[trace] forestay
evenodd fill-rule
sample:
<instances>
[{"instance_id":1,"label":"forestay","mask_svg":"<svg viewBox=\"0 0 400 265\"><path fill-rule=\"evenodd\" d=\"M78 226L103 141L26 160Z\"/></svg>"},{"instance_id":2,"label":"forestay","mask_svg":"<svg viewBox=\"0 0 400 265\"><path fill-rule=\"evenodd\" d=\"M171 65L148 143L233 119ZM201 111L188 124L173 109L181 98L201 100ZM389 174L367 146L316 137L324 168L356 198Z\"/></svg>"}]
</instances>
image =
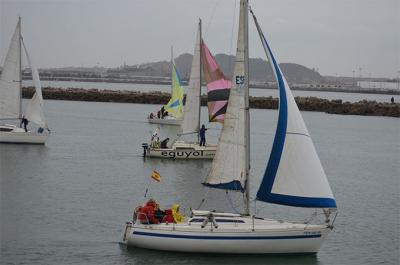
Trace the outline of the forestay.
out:
<instances>
[{"instance_id":1,"label":"forestay","mask_svg":"<svg viewBox=\"0 0 400 265\"><path fill-rule=\"evenodd\" d=\"M204 185L218 188L236 190L244 192L245 188L248 168L247 164L248 162L247 145L248 117L246 111L246 100L248 85L246 63L245 40L247 32L245 28L246 23L243 22L246 17L247 8L241 8L239 22L239 30L233 80L233 85L230 91L229 99L223 127L221 133L218 145L211 169L205 181Z\"/></svg>"},{"instance_id":2,"label":"forestay","mask_svg":"<svg viewBox=\"0 0 400 265\"><path fill-rule=\"evenodd\" d=\"M253 13L254 20L265 51L272 68L278 84L279 90L279 115L277 128L272 149L265 173L260 187L257 193L257 199L262 201L279 204L302 207L307 207L336 208L336 203L330 187L308 131L288 85L277 62L276 61Z\"/></svg>"},{"instance_id":3,"label":"forestay","mask_svg":"<svg viewBox=\"0 0 400 265\"><path fill-rule=\"evenodd\" d=\"M199 131L200 117L200 107L201 85L201 60L200 56L201 26L201 20L199 23L196 39L190 77L189 84L186 95L186 102L184 106L183 113L184 113L183 120L181 126L181 130L183 134L188 133L197 132Z\"/></svg>"},{"instance_id":4,"label":"forestay","mask_svg":"<svg viewBox=\"0 0 400 265\"><path fill-rule=\"evenodd\" d=\"M21 91L20 87L21 77L20 66L21 50L20 33L21 21L19 20L12 38L10 44L4 63L2 73L0 77L0 119L16 119L21 118Z\"/></svg>"}]
</instances>

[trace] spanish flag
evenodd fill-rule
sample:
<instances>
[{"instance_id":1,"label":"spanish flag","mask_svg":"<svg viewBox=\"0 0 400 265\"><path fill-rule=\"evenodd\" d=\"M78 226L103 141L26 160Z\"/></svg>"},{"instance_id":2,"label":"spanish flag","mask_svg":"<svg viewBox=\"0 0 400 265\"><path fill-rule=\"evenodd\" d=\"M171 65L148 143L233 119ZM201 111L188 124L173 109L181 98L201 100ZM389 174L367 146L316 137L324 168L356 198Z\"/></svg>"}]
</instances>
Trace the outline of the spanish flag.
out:
<instances>
[{"instance_id":1,"label":"spanish flag","mask_svg":"<svg viewBox=\"0 0 400 265\"><path fill-rule=\"evenodd\" d=\"M155 170L154 169L151 175L151 176L155 181L160 182L161 180L161 175Z\"/></svg>"}]
</instances>

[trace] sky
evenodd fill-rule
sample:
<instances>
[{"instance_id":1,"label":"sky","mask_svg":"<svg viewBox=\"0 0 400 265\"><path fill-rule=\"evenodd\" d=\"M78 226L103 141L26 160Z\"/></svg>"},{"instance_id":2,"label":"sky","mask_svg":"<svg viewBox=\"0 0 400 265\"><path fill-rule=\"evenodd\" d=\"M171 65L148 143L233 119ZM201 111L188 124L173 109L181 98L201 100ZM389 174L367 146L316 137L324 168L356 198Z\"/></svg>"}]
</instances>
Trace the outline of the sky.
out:
<instances>
[{"instance_id":1,"label":"sky","mask_svg":"<svg viewBox=\"0 0 400 265\"><path fill-rule=\"evenodd\" d=\"M18 16L22 16L22 32L24 40L37 67L41 68L75 66L91 66L116 67L125 63L129 65L165 60L170 60L170 46L174 46L174 54L193 53L198 18L203 20L203 38L213 53L234 54L236 46L239 0L0 0L0 62L3 63ZM282 63L297 63L318 70L322 75L345 76L382 77L394 78L400 75L400 0L250 0L250 4L253 9L278 61ZM249 16L249 50L251 58L266 58L253 22Z\"/></svg>"}]
</instances>

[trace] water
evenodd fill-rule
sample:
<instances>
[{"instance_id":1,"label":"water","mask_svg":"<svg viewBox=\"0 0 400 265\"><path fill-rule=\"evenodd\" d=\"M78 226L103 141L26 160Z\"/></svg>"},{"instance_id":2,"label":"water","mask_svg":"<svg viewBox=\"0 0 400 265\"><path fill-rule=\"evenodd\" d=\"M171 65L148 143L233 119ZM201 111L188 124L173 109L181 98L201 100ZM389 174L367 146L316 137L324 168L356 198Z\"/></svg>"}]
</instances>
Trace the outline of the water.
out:
<instances>
[{"instance_id":1,"label":"water","mask_svg":"<svg viewBox=\"0 0 400 265\"><path fill-rule=\"evenodd\" d=\"M137 91L147 92L154 91L170 92L172 88L168 85L146 84L114 83L90 82L59 81L41 81L43 87L73 88L77 88L90 89L94 88L99 89L120 90ZM329 92L292 90L294 96L306 97L310 97L310 96L329 100L340 99L350 102L357 102L363 100L382 102L390 102L392 95L397 103L400 101L400 96L398 95L377 94L355 93ZM250 91L250 95L259 97L264 96L266 97L271 96L277 98L279 92L275 89L262 89L252 88ZM33 86L32 81L24 81L24 86ZM206 88L202 87L202 94L206 94Z\"/></svg>"},{"instance_id":2,"label":"water","mask_svg":"<svg viewBox=\"0 0 400 265\"><path fill-rule=\"evenodd\" d=\"M224 210L232 210L224 192L208 192L200 185L211 163L198 161L144 160L141 156L141 143L147 141L154 127L144 122L145 115L160 106L149 105L62 101L46 100L46 114L52 133L45 146L13 145L0 145L1 201L1 264L218 264L399 264L399 175L400 127L398 119L392 118L331 115L317 112L302 112L311 134L337 200L339 211L334 230L328 237L317 256L262 256L200 255L171 253L138 249L125 250L118 245L123 225L130 218L133 208L143 202L144 189L150 184L150 195L160 201L162 207L169 207L172 202L181 202L184 209L197 207L201 199L207 194L207 206ZM252 109L251 187L254 195L264 169L273 138L278 111ZM303 220L312 213L301 209L257 203L261 215L280 219L291 218ZM216 142L219 125L211 125L212 129L207 132L207 141ZM160 183L152 182L149 176L152 169L158 169L163 178ZM240 200L232 194L233 205L240 209ZM165 135L174 133L170 129Z\"/></svg>"}]
</instances>

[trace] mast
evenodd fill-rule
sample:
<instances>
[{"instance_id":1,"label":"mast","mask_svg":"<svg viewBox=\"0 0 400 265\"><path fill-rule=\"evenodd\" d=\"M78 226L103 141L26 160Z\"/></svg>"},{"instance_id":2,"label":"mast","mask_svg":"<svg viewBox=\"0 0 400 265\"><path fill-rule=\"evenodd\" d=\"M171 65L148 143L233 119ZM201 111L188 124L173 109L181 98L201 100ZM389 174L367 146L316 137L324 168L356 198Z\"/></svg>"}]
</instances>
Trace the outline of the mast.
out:
<instances>
[{"instance_id":1,"label":"mast","mask_svg":"<svg viewBox=\"0 0 400 265\"><path fill-rule=\"evenodd\" d=\"M174 66L173 57L174 59L173 54L173 45L171 45L171 95L172 97L173 90L174 84L173 86L173 81L172 77L173 77Z\"/></svg>"},{"instance_id":2,"label":"mast","mask_svg":"<svg viewBox=\"0 0 400 265\"><path fill-rule=\"evenodd\" d=\"M248 39L248 0L240 0L240 6L239 27L237 43L235 64L231 90L230 90L228 102L226 109L224 122L219 139L219 141L212 165L203 185L219 189L239 191L243 193L244 215L250 215L250 202L249 191L250 187L248 178L250 165L249 100L248 83Z\"/></svg>"},{"instance_id":3,"label":"mast","mask_svg":"<svg viewBox=\"0 0 400 265\"><path fill-rule=\"evenodd\" d=\"M250 80L249 71L249 54L248 47L249 49L248 42L248 0L244 0L243 3L243 7L242 7L244 11L243 15L244 31L243 30L244 38L244 57L245 89L245 124L246 128L245 132L246 146L246 156L245 167L246 171L245 172L246 176L245 199L245 214L250 216L250 173L249 175L250 167L250 124L249 101L249 78Z\"/></svg>"},{"instance_id":4,"label":"mast","mask_svg":"<svg viewBox=\"0 0 400 265\"><path fill-rule=\"evenodd\" d=\"M199 19L199 25L200 43L200 57L199 78L200 86L199 93L198 97L199 95L198 118L198 129L200 132L200 126L201 108L201 96L202 78L202 46L203 42L202 35L202 22L200 17ZM200 136L198 132L198 142L200 142Z\"/></svg>"},{"instance_id":5,"label":"mast","mask_svg":"<svg viewBox=\"0 0 400 265\"><path fill-rule=\"evenodd\" d=\"M19 56L19 90L20 94L19 111L19 119L22 119L22 43L21 24L21 19L20 15L18 19L19 31L19 40L18 44Z\"/></svg>"}]
</instances>

